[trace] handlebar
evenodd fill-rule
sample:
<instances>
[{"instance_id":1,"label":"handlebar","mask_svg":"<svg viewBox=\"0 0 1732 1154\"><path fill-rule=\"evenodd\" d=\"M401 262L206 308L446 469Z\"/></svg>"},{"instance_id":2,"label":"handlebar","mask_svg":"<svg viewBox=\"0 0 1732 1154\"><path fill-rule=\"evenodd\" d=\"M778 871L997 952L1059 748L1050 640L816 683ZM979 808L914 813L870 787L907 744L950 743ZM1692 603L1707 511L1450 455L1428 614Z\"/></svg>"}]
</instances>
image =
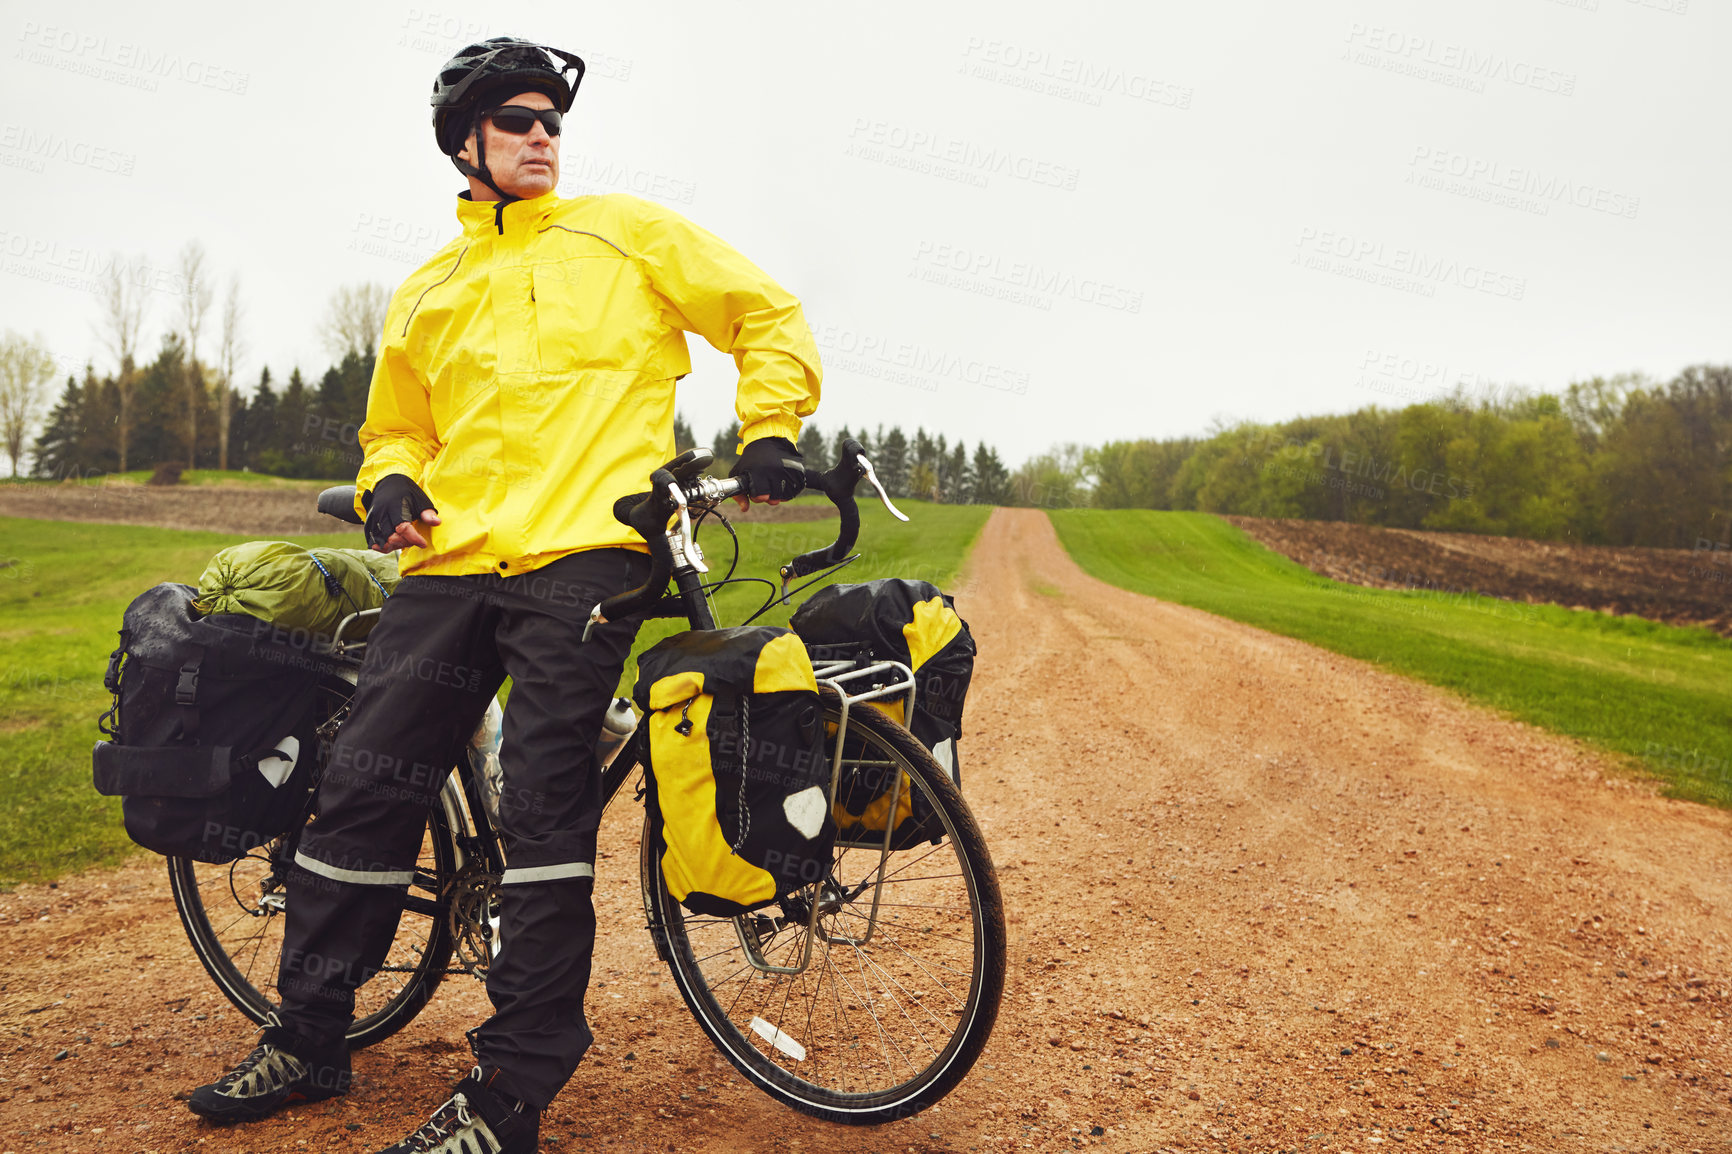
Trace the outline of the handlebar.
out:
<instances>
[{"instance_id":1,"label":"handlebar","mask_svg":"<svg viewBox=\"0 0 1732 1154\"><path fill-rule=\"evenodd\" d=\"M692 448L651 473L651 491L620 497L613 505L614 519L636 531L646 541L652 561L651 575L643 586L604 600L593 609L585 637L595 625L643 611L661 599L677 566L667 528L674 515L680 517L682 560L688 569L700 573L708 571L694 545L689 506L695 502L707 507L731 497L745 495L745 482L740 478L717 479L702 475L714 458L709 450ZM861 445L855 439L847 439L836 466L825 472L806 467L803 486L823 492L837 508L840 524L837 539L828 546L799 555L780 569L785 598L790 582L846 561L856 542L861 521L854 493L860 479L867 480L888 511L901 522L910 520L892 504ZM355 485L328 487L317 496L318 511L352 524L365 524L354 511Z\"/></svg>"},{"instance_id":2,"label":"handlebar","mask_svg":"<svg viewBox=\"0 0 1732 1154\"><path fill-rule=\"evenodd\" d=\"M646 610L662 597L676 566L668 536L668 521L677 513L681 518L682 543L691 550L691 525L687 508L693 501L710 504L744 493L744 481L738 478L718 479L700 476L714 458L708 450L694 449L680 455L651 475L651 491L620 498L613 507L615 519L635 530L648 544L652 562L651 575L644 585L603 601L592 612L586 636L595 625ZM805 486L823 492L837 508L841 526L836 540L829 546L800 555L781 568L784 596L791 581L839 563L848 556L857 539L860 521L853 490L861 479L867 479L887 509L902 522L909 519L890 502L859 442L849 438L843 445L840 461L829 471L805 469ZM700 557L688 550L683 559L696 572L706 571Z\"/></svg>"}]
</instances>

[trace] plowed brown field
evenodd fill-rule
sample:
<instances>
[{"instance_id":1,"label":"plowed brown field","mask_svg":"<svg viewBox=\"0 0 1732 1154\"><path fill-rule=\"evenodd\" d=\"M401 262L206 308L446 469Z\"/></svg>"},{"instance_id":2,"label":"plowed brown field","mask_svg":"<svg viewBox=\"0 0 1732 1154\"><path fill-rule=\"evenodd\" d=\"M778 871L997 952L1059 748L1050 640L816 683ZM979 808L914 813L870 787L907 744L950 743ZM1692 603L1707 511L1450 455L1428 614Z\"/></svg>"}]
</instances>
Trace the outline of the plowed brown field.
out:
<instances>
[{"instance_id":1,"label":"plowed brown field","mask_svg":"<svg viewBox=\"0 0 1732 1154\"><path fill-rule=\"evenodd\" d=\"M1328 578L1372 587L1419 589L1449 594L1476 594L1529 603L1554 603L1573 608L1636 616L1678 625L1700 625L1732 637L1732 551L1709 541L1696 550L1580 545L1471 534L1394 529L1344 523L1230 516L1223 518L1268 547Z\"/></svg>"},{"instance_id":2,"label":"plowed brown field","mask_svg":"<svg viewBox=\"0 0 1732 1154\"><path fill-rule=\"evenodd\" d=\"M998 861L1011 927L1011 966L997 1030L979 1067L939 1108L870 1132L819 1124L774 1105L720 1065L655 961L636 908L635 807L617 803L604 824L598 891L603 930L590 1009L599 1044L548 1114L543 1148L648 1151L1225 1150L1732 1151L1732 940L1732 814L1656 797L1611 776L1594 755L1421 686L1283 638L1106 586L1078 571L1039 512L999 510L988 523L957 594L983 654L963 747L964 783ZM207 982L182 937L154 859L0 897L0 1150L374 1150L418 1125L465 1064L461 1031L485 1010L479 986L454 978L404 1033L356 1056L358 1087L348 1096L242 1129L220 1130L195 1119L173 1095L215 1075L250 1048L251 1032Z\"/></svg>"}]
</instances>

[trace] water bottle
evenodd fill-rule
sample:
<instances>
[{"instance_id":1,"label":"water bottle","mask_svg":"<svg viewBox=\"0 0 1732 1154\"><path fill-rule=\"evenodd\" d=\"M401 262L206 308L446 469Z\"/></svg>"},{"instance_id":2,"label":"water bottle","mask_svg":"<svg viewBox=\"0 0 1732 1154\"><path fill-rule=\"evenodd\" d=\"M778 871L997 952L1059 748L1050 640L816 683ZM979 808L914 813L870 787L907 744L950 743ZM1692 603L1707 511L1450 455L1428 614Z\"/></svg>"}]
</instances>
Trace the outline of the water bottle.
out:
<instances>
[{"instance_id":1,"label":"water bottle","mask_svg":"<svg viewBox=\"0 0 1732 1154\"><path fill-rule=\"evenodd\" d=\"M502 736L502 711L496 698L491 701L466 750L473 774L480 788L484 805L496 828L498 824L500 803L503 790L503 772L499 756Z\"/></svg>"},{"instance_id":2,"label":"water bottle","mask_svg":"<svg viewBox=\"0 0 1732 1154\"><path fill-rule=\"evenodd\" d=\"M484 804L496 827L499 820L499 807L503 789L503 773L499 756L502 734L502 712L496 699L491 702L466 751L473 770L480 785ZM604 717L596 748L598 768L606 768L617 755L636 728L638 717L629 700L620 697L612 703Z\"/></svg>"},{"instance_id":3,"label":"water bottle","mask_svg":"<svg viewBox=\"0 0 1732 1154\"><path fill-rule=\"evenodd\" d=\"M610 765L636 728L638 717L629 700L624 698L616 698L604 716L602 729L597 740L597 762L600 769Z\"/></svg>"}]
</instances>

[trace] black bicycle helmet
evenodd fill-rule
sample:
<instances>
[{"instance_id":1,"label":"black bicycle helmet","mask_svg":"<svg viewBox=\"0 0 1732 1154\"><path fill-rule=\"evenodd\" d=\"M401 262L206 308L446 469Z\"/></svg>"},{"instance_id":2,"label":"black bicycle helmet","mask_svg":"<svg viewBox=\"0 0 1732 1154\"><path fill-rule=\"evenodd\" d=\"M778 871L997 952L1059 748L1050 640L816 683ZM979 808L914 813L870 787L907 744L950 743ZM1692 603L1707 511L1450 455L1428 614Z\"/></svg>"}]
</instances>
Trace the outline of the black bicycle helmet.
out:
<instances>
[{"instance_id":1,"label":"black bicycle helmet","mask_svg":"<svg viewBox=\"0 0 1732 1154\"><path fill-rule=\"evenodd\" d=\"M584 61L575 54L515 37L498 36L463 48L440 69L434 83L431 101L436 142L462 174L477 178L500 197L495 220L501 232L503 207L519 198L504 193L494 181L486 163L484 139L478 135L476 165L458 157L479 114L495 107L494 101L528 91L544 92L562 114L568 112L585 71ZM565 73L573 74L568 84Z\"/></svg>"}]
</instances>

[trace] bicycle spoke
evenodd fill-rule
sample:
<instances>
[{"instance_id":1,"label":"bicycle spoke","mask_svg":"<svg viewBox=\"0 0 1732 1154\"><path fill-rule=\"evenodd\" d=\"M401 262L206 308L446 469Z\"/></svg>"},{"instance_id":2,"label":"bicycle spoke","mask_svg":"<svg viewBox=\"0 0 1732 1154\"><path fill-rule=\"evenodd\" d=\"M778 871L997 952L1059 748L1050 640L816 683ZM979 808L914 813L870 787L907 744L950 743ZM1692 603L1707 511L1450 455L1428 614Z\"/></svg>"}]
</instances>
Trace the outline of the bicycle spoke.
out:
<instances>
[{"instance_id":1,"label":"bicycle spoke","mask_svg":"<svg viewBox=\"0 0 1732 1154\"><path fill-rule=\"evenodd\" d=\"M944 836L886 852L882 842L836 845L825 885L806 889L784 912L741 923L742 941L731 923L678 910L656 874L650 878L667 927L671 964L685 975L679 988L731 1060L765 1090L794 1106L856 1122L877 1109L902 1111L930 1086L939 1097L974 1059L993 1021L1002 980L1002 945L983 913L983 902L997 903L989 865L979 852L979 834L941 781L942 770L897 727L864 713L850 735L844 769L891 780L897 772L916 812L936 815ZM820 902L816 928L795 910L809 901ZM797 973L775 973L752 965L791 968L810 952L808 963ZM854 797L870 800L862 784Z\"/></svg>"}]
</instances>

